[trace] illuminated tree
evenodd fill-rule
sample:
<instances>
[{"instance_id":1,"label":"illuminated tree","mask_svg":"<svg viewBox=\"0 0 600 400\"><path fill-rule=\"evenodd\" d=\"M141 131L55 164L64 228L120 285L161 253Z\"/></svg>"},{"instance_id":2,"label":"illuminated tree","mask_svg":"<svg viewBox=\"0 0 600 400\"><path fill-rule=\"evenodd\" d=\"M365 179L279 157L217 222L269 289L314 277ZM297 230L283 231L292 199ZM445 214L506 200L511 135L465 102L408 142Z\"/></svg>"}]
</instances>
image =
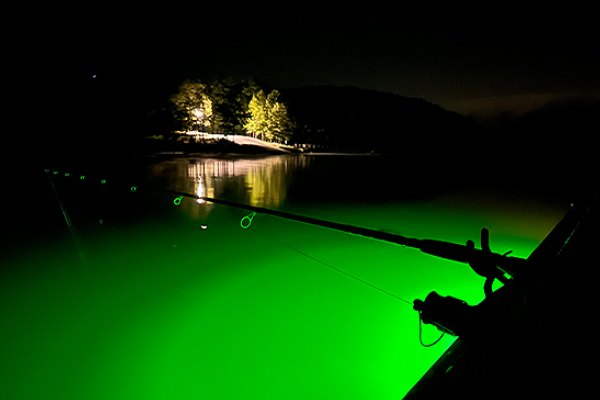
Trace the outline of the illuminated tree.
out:
<instances>
[{"instance_id":1,"label":"illuminated tree","mask_svg":"<svg viewBox=\"0 0 600 400\"><path fill-rule=\"evenodd\" d=\"M180 86L178 92L174 95L170 99L174 106L176 118L186 132L194 130L201 131L207 131L211 128L211 124L213 113L213 103L208 93L208 86L202 82L186 80Z\"/></svg>"},{"instance_id":2,"label":"illuminated tree","mask_svg":"<svg viewBox=\"0 0 600 400\"><path fill-rule=\"evenodd\" d=\"M256 92L252 97L248 105L248 110L249 116L245 126L246 131L252 136L261 139L267 139L268 133L266 98L264 91L261 89Z\"/></svg>"},{"instance_id":3,"label":"illuminated tree","mask_svg":"<svg viewBox=\"0 0 600 400\"><path fill-rule=\"evenodd\" d=\"M280 142L286 142L291 136L293 127L293 123L289 117L286 106L278 100L280 93L276 90L271 91L267 96L261 88L252 97L248 105L248 112L249 116L244 127L249 134L253 136L264 140Z\"/></svg>"},{"instance_id":4,"label":"illuminated tree","mask_svg":"<svg viewBox=\"0 0 600 400\"><path fill-rule=\"evenodd\" d=\"M275 91L272 91L267 98L268 120L268 128L271 136L270 140L281 143L285 143L290 139L294 125L289 117L287 109L284 103L278 101L279 92Z\"/></svg>"},{"instance_id":5,"label":"illuminated tree","mask_svg":"<svg viewBox=\"0 0 600 400\"><path fill-rule=\"evenodd\" d=\"M209 87L210 96L213 103L213 114L211 126L211 133L218 133L245 135L247 131L243 128L247 118L247 113L248 105L253 93L259 90L258 86L252 81L236 81L232 78L227 78L220 81L215 80Z\"/></svg>"},{"instance_id":6,"label":"illuminated tree","mask_svg":"<svg viewBox=\"0 0 600 400\"><path fill-rule=\"evenodd\" d=\"M187 132L194 130L211 133L232 134L246 134L269 141L286 142L291 136L294 125L288 115L287 106L278 100L280 94L276 89L266 95L264 90L252 80L237 82L229 79L224 81L215 81L209 84L198 81L184 81L179 87L178 92L170 98L174 108L174 116L179 128Z\"/></svg>"}]
</instances>

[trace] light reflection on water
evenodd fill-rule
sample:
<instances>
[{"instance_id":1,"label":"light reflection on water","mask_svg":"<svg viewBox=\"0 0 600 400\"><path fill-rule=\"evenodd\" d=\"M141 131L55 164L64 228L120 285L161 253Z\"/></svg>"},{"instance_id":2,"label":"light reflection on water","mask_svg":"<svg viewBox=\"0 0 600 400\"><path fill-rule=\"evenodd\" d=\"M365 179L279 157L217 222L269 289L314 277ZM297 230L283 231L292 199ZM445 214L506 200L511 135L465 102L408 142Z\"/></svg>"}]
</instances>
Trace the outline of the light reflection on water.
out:
<instances>
[{"instance_id":1,"label":"light reflection on water","mask_svg":"<svg viewBox=\"0 0 600 400\"><path fill-rule=\"evenodd\" d=\"M397 172L404 168L401 162L370 156L326 155L277 155L262 157L258 156L242 158L226 157L199 157L181 158L160 162L151 166L148 172L151 185L189 193L196 196L227 200L238 204L275 209L284 209L292 212L308 209L324 216L342 209L357 208L355 212L341 213L354 219L339 222L363 224L373 217L366 209L378 214L378 205L384 205L382 213L389 212L390 207L408 207L413 214L425 205L463 215L467 218L474 213L500 222L512 221L517 223L511 228L504 225L505 232L513 228L519 232L527 231L532 235L539 235L539 228L529 222L532 218L552 226L568 208L569 203L550 200L525 191L505 191L493 181L486 186L479 182L475 185L469 186L460 181L453 182L447 179L436 181L426 176L413 175L412 180ZM214 203L198 200L196 204L184 203L183 208L192 216L207 216L214 207ZM380 216L387 229L393 229L384 216ZM438 230L439 226L428 226L433 235Z\"/></svg>"},{"instance_id":2,"label":"light reflection on water","mask_svg":"<svg viewBox=\"0 0 600 400\"><path fill-rule=\"evenodd\" d=\"M166 161L153 165L149 171L150 179L171 189L193 194L199 197L207 197L219 199L225 199L253 206L269 208L277 208L284 204L296 171L310 167L311 158L303 156L269 156L267 157L239 158L186 158ZM203 205L204 213L209 212L212 207L210 203L200 199L196 203ZM198 213L190 207L190 212Z\"/></svg>"}]
</instances>

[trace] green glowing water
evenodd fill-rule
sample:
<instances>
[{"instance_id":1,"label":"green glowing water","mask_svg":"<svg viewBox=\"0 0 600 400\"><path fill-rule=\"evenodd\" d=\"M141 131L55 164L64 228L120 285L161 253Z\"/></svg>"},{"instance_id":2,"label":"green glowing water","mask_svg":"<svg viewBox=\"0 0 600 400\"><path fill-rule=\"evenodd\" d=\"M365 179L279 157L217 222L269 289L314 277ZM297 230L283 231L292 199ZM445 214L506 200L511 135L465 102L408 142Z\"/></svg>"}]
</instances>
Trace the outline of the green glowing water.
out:
<instances>
[{"instance_id":1,"label":"green glowing water","mask_svg":"<svg viewBox=\"0 0 600 400\"><path fill-rule=\"evenodd\" d=\"M413 299L423 299L432 290L477 304L483 297L483 281L465 265L432 257L411 249L261 214L253 216L251 227L242 230L240 223L247 211L182 199L177 207L168 195L145 197L137 190L135 200L121 204L124 209L109 213L78 231L88 264L82 265L67 231L5 260L0 293L1 336L0 399L264 399L400 399L455 340L447 335L437 345L427 348L419 344L417 314L412 308ZM466 207L452 199L433 202L297 208L292 211L318 218L396 232L410 237L439 239L463 244L470 237L479 245L479 230L484 225L490 228L492 250L501 253L512 249L515 256L527 257L558 220L556 214L514 208ZM440 334L433 326L424 325L423 342L432 343ZM399 300L335 270L342 270L403 299ZM153 202L152 206L128 216L128 206Z\"/></svg>"}]
</instances>

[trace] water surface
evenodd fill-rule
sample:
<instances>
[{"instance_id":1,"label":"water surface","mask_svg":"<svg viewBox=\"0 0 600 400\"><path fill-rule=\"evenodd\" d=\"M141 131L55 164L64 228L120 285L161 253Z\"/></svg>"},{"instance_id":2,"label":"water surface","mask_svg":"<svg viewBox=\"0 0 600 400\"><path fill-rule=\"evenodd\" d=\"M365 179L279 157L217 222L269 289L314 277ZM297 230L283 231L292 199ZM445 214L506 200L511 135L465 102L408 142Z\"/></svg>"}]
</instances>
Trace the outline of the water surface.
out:
<instances>
[{"instance_id":1,"label":"water surface","mask_svg":"<svg viewBox=\"0 0 600 400\"><path fill-rule=\"evenodd\" d=\"M461 244L472 238L478 245L481 226L490 228L492 250L526 258L563 215L568 205L525 190L501 190L492 184L466 185L464 180L453 182L449 175L406 175L407 166L397 161L370 156L304 155L236 158L214 156L145 160L133 171L98 166L92 170L83 166L49 167L33 181L37 200L26 208L48 227L23 226L30 240L20 240L3 257L0 309L2 313L0 397L14 399L175 399L401 399L456 338L446 334L434 347L421 346L436 340L441 332L426 324L419 339L419 319L411 304L434 290L476 304L483 299L483 280L463 264L433 257L412 249L265 214L175 195L166 189L401 234L410 237L439 239ZM251 223L245 229L240 222L252 215Z\"/></svg>"}]
</instances>

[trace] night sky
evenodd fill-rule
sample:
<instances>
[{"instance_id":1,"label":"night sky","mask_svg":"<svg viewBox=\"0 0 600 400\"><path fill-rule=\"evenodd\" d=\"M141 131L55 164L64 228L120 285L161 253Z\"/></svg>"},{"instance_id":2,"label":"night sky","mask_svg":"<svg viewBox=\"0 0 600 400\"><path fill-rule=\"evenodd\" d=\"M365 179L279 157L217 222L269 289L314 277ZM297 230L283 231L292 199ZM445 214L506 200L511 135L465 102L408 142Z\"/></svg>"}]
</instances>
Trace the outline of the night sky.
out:
<instances>
[{"instance_id":1,"label":"night sky","mask_svg":"<svg viewBox=\"0 0 600 400\"><path fill-rule=\"evenodd\" d=\"M46 20L36 41L39 72L56 82L84 80L91 77L151 87L165 82L193 78L208 80L227 77L251 77L266 85L283 88L310 85L353 86L425 99L447 109L465 114L529 110L551 100L582 95L597 96L600 92L600 51L598 29L592 10L569 8L526 11L505 5L503 9L479 10L442 10L435 16L423 10L408 9L399 4L399 8L385 9L345 10L341 12L319 12L292 9L275 15L267 15L259 10L178 10L146 10L125 12L101 8L82 11L78 17Z\"/></svg>"}]
</instances>

